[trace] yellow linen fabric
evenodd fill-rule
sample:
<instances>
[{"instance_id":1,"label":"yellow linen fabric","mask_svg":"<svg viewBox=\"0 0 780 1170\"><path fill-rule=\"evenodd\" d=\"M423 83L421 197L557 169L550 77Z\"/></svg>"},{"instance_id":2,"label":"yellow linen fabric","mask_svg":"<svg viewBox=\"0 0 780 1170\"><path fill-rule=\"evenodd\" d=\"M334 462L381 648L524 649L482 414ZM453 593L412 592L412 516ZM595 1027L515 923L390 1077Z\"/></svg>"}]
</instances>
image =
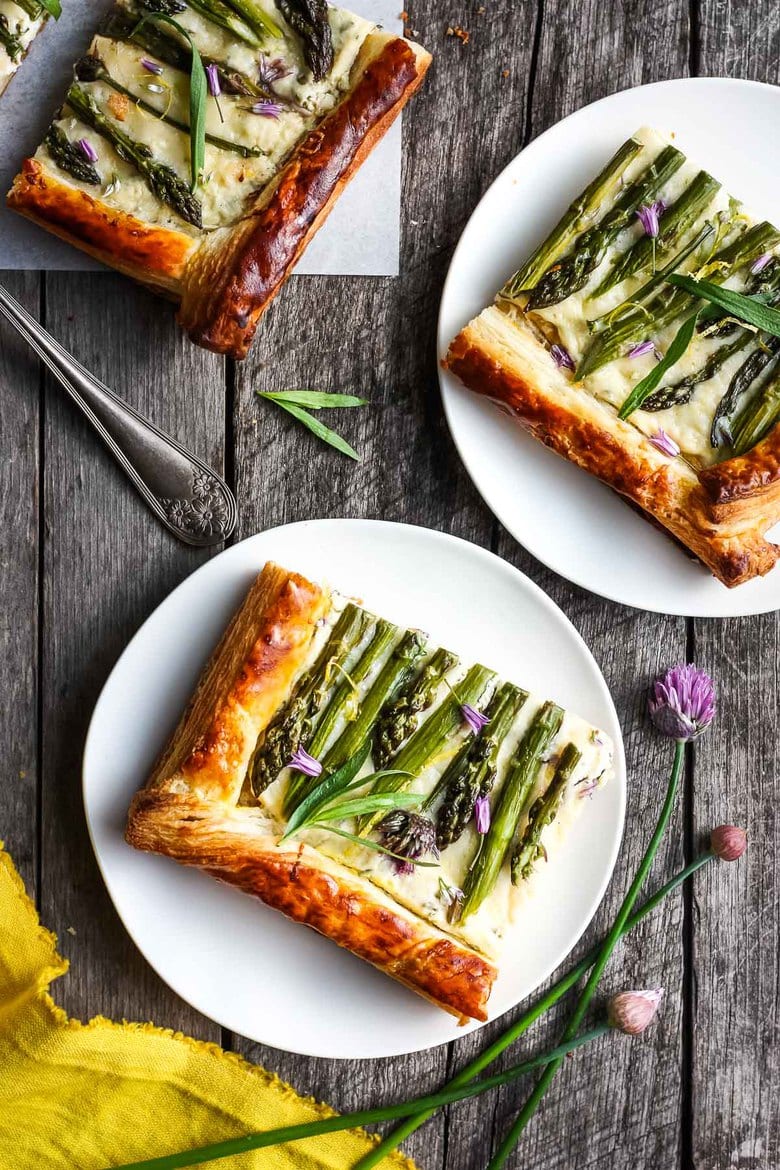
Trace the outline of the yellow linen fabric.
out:
<instances>
[{"instance_id":1,"label":"yellow linen fabric","mask_svg":"<svg viewBox=\"0 0 780 1170\"><path fill-rule=\"evenodd\" d=\"M0 1170L96 1170L194 1147L256 1131L332 1115L332 1109L303 1098L274 1075L214 1046L147 1024L116 1023L99 1017L86 1024L68 1018L47 993L50 982L67 971L67 962L56 953L56 938L41 926L13 863L0 842ZM213 1162L219 1170L350 1170L375 1139L355 1129ZM398 1155L385 1164L398 1170L415 1170L414 1164Z\"/></svg>"}]
</instances>

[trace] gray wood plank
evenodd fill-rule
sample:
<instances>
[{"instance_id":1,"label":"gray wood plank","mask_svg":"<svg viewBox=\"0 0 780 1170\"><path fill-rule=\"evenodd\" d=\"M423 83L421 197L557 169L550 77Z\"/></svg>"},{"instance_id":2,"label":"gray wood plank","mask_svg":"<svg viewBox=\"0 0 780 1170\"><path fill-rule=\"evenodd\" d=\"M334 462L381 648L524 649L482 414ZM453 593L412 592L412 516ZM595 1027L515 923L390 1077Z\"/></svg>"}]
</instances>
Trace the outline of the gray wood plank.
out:
<instances>
[{"instance_id":1,"label":"gray wood plank","mask_svg":"<svg viewBox=\"0 0 780 1170\"><path fill-rule=\"evenodd\" d=\"M677 898L664 912L642 926L634 940L619 948L604 978L604 995L628 986L665 985L669 991L660 1026L638 1043L615 1043L577 1055L563 1069L509 1164L528 1170L572 1170L576 1167L649 1170L677 1164L680 1150L681 1089L679 1071L682 1037L682 901ZM501 530L495 549L537 581L575 622L602 668L623 721L629 775L629 798L623 847L609 891L580 949L593 942L610 924L640 858L660 806L671 752L649 729L644 711L644 688L657 671L685 656L686 621L631 612L567 584L536 562ZM545 3L528 134L532 138L565 115L598 98L628 86L687 72L687 6L680 4L589 4ZM528 1082L499 1092L490 1104L467 1103L452 1110L448 1132L449 1167L470 1170L485 1163L491 1127L498 1139L506 1132L531 1086ZM556 1040L572 1001L540 1024L503 1065ZM655 875L668 875L682 864L683 819L681 806L656 862ZM457 1067L465 1063L482 1040L468 1038L455 1056ZM653 53L647 52L648 28L653 27Z\"/></svg>"},{"instance_id":2,"label":"gray wood plank","mask_svg":"<svg viewBox=\"0 0 780 1170\"><path fill-rule=\"evenodd\" d=\"M4 746L3 780L0 789L0 834L33 897L36 889L37 847L36 821L38 764L37 720L39 407L41 378L38 361L4 321L0 325L0 430L3 442L3 457L0 461L0 529L3 535L0 562L0 603L3 612L0 627L0 693L4 697L0 717L0 741ZM37 318L40 299L40 280L36 274L3 273L1 284Z\"/></svg>"},{"instance_id":3,"label":"gray wood plank","mask_svg":"<svg viewBox=\"0 0 780 1170\"><path fill-rule=\"evenodd\" d=\"M112 908L87 839L81 796L81 753L92 708L109 671L128 640L157 603L209 554L178 544L156 522L59 390L48 384L45 401L42 712L42 918L59 936L61 948L71 960L71 970L58 992L64 1008L82 1018L99 1012L113 1018L148 1019L210 1039L218 1038L218 1028L199 1017L161 983L136 950ZM47 276L46 327L83 363L133 404L218 467L222 465L225 397L223 361L192 347L179 333L169 306L118 276L61 274Z\"/></svg>"},{"instance_id":4,"label":"gray wood plank","mask_svg":"<svg viewBox=\"0 0 780 1170\"><path fill-rule=\"evenodd\" d=\"M780 1059L777 1041L778 932L780 928L780 880L774 863L778 838L776 782L778 771L778 648L780 625L777 613L750 619L695 623L695 656L717 681L721 709L713 731L697 743L692 825L697 838L706 837L712 827L725 821L747 827L751 848L738 866L716 865L705 872L695 904L693 1037L691 1057L693 1074L691 1160L695 1166L771 1167L780 1164ZM776 5L764 0L747 5L721 0L701 0L698 6L697 70L705 75L719 74L777 83L780 63L780 24Z\"/></svg>"},{"instance_id":5,"label":"gray wood plank","mask_svg":"<svg viewBox=\"0 0 780 1170\"><path fill-rule=\"evenodd\" d=\"M306 517L365 516L419 524L453 533L488 546L493 523L462 469L442 418L435 364L435 326L441 287L452 249L468 214L492 175L516 149L527 80L534 7L522 4L523 19L517 20L517 7L508 2L493 4L484 16L473 15L469 46L446 34L447 22L432 0L414 5L409 21L416 34L437 56L431 75L405 116L402 275L398 280L293 279L264 320L252 359L237 370L235 421L237 479L243 508L242 533ZM397 1060L346 1064L284 1055L235 1039L238 1050L277 1070L303 1092L312 1092L342 1109L361 1107L370 1102L403 1099L411 1086L422 1092L442 1082L448 1064L446 1047ZM364 456L359 468L329 451L271 406L253 398L256 389L302 386L361 393L372 400L371 408L339 414L333 421ZM479 135L474 135L474 68L479 66L484 45L505 41L501 63L480 78L486 104L502 113L484 120ZM429 1170L445 1163L444 1117L438 1117L406 1147Z\"/></svg>"}]
</instances>

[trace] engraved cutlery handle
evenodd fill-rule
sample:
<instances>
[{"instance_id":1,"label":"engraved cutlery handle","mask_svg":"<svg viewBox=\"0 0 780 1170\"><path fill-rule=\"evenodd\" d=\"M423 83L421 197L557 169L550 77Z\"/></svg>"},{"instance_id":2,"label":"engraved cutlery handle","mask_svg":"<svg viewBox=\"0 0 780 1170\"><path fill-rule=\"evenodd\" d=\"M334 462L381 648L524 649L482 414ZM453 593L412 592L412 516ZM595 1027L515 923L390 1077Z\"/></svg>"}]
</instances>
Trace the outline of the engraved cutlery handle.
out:
<instances>
[{"instance_id":1,"label":"engraved cutlery handle","mask_svg":"<svg viewBox=\"0 0 780 1170\"><path fill-rule=\"evenodd\" d=\"M9 293L0 287L0 314L12 324L37 354L92 425L152 511L172 533L187 544L204 547L224 541L233 531L237 518L236 502L227 484L202 461L123 401L67 353L24 309Z\"/></svg>"}]
</instances>

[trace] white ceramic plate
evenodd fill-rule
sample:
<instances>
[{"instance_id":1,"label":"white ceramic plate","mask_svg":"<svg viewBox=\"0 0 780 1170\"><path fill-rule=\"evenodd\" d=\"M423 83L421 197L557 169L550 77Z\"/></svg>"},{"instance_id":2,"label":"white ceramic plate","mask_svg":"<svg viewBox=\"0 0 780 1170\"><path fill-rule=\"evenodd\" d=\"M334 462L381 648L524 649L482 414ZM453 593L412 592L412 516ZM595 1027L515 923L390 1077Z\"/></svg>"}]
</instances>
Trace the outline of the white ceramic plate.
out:
<instances>
[{"instance_id":1,"label":"white ceramic plate","mask_svg":"<svg viewBox=\"0 0 780 1170\"><path fill-rule=\"evenodd\" d=\"M579 110L537 138L500 173L475 210L454 253L441 304L438 345L442 357L455 334L492 299L524 257L543 239L568 205L623 140L643 124L674 132L678 146L709 170L756 213L780 222L777 177L780 173L780 137L767 133L767 127L780 123L780 88L746 81L704 78L668 81L621 92ZM489 402L467 391L453 376L439 370L445 411L459 453L484 500L512 535L543 563L578 585L626 605L671 614L714 617L763 613L780 608L780 570L729 591L597 480L543 448Z\"/></svg>"},{"instance_id":2,"label":"white ceramic plate","mask_svg":"<svg viewBox=\"0 0 780 1170\"><path fill-rule=\"evenodd\" d=\"M269 558L363 598L366 604L399 622L420 626L446 645L558 700L605 729L616 741L616 778L588 803L555 862L541 876L521 946L508 960L491 998L491 1016L498 1016L529 994L567 955L592 917L610 877L621 838L625 797L625 767L618 721L607 687L591 654L570 622L532 582L496 556L459 539L415 527L359 520L323 520L299 523L260 534L231 548L199 569L163 602L131 641L105 685L91 722L84 755L84 796L88 824L98 861L113 901L132 938L159 975L190 1004L223 1026L267 1045L316 1056L342 1058L385 1057L435 1046L464 1034L454 1019L327 940L247 896L168 859L136 852L122 840L127 807L173 728L207 658L257 572Z\"/></svg>"}]
</instances>

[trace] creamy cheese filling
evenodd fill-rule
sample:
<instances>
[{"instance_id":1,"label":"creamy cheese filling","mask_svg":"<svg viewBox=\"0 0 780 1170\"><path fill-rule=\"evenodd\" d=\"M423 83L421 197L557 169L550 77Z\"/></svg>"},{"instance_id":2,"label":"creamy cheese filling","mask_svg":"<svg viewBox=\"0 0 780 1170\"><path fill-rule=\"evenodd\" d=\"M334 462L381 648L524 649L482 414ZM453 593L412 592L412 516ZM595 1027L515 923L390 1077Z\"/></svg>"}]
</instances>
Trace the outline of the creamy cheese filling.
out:
<instances>
[{"instance_id":1,"label":"creamy cheese filling","mask_svg":"<svg viewBox=\"0 0 780 1170\"><path fill-rule=\"evenodd\" d=\"M588 323L607 316L634 295L650 276L647 271L626 280L599 297L593 295L617 256L626 252L643 234L638 220L620 234L581 290L555 305L529 313L549 337L551 332L578 364L594 339ZM747 356L747 350L729 357L711 378L698 384L688 401L660 411L635 410L629 421L649 437L661 429L679 445L682 457L695 468L709 466L729 452L711 445L710 433L714 414L735 373ZM580 385L596 397L619 410L634 387L657 365L657 353L665 354L684 320L684 314L660 330L649 318L646 335L625 345L623 355L588 375ZM733 334L724 339L697 333L681 359L663 377L659 387L671 386L699 371L720 346L735 340ZM716 223L719 213L733 212L733 202L722 186L670 254L658 252L658 267L668 262L707 223ZM646 148L625 170L624 185L637 177L670 141L653 129L643 128L634 135ZM672 204L701 169L688 159L658 193L667 205ZM703 245L703 254L694 252L681 270L693 273L714 248L711 241ZM724 282L724 287L743 291L749 264ZM642 340L652 341L657 350L632 358L627 355ZM750 227L757 222L740 208L739 224ZM730 238L721 236L717 246L721 247Z\"/></svg>"},{"instance_id":2,"label":"creamy cheese filling","mask_svg":"<svg viewBox=\"0 0 780 1170\"><path fill-rule=\"evenodd\" d=\"M9 31L20 43L21 51L16 60L11 57L4 46L0 44L0 94L3 91L21 63L24 54L45 22L45 15L32 19L12 0L0 0L0 17L4 17Z\"/></svg>"},{"instance_id":3,"label":"creamy cheese filling","mask_svg":"<svg viewBox=\"0 0 780 1170\"><path fill-rule=\"evenodd\" d=\"M189 7L176 18L188 32L204 58L217 60L257 82L263 56L279 63L285 74L272 84L279 99L277 117L252 111L260 98L221 94L218 104L210 95L207 100L206 131L212 141L207 141L202 184L198 189L204 231L231 225L244 217L300 140L335 106L347 89L361 46L374 27L370 22L339 9L328 10L334 45L334 63L326 78L316 83L303 60L300 44L271 0L261 0L262 7L285 32L282 38L269 37L262 49L248 46ZM129 97L104 80L79 83L113 124L152 152L152 159L168 166L186 183L190 179L189 74L156 59L154 54L133 44L97 35L89 52L101 59L112 81L130 93ZM72 143L86 139L98 156L95 165L103 181L99 189L62 171L45 143L35 155L69 183L148 224L170 227L196 235L199 231L152 191L148 182L131 161L124 159L107 137L80 120L67 105L58 124ZM139 15L139 9L129 2L121 6L129 15ZM161 67L159 75L144 68L143 59ZM214 142L216 138L239 149L233 150Z\"/></svg>"},{"instance_id":4,"label":"creamy cheese filling","mask_svg":"<svg viewBox=\"0 0 780 1170\"><path fill-rule=\"evenodd\" d=\"M495 887L477 911L462 923L452 919L450 896L461 889L482 840L472 823L455 843L444 850L434 866L416 866L412 874L399 874L390 858L316 827L301 832L291 840L302 840L359 873L391 896L400 904L491 958L496 958L516 922L522 919L522 906L533 891L534 875L513 887L508 856ZM558 757L565 744L574 743L582 755L568 783L555 820L543 830L542 843L552 864L573 819L583 809L583 800L608 779L612 770L612 747L606 735L572 713L566 712L560 731L545 754L519 824L516 841L525 827L533 800L549 787ZM497 761L497 778L489 800L494 808L519 743L545 697L531 694L502 742ZM465 725L448 740L443 750L412 780L408 791L430 794L469 732ZM291 776L287 768L260 796L261 807L280 825L284 825L283 802ZM420 716L421 727L465 676L470 665L460 661L439 685L434 705ZM344 603L339 598L315 638L300 673L305 673L317 658ZM392 651L390 647L358 689L362 700ZM334 743L348 726L343 718L333 731L327 745ZM359 775L369 775L376 768L369 757ZM369 631L352 657L357 659L370 638ZM425 658L415 667L417 672L437 648L428 646ZM353 821L339 826L354 834L358 827ZM251 804L254 799L245 793L244 801ZM435 816L436 804L426 815ZM480 707L487 706L487 694Z\"/></svg>"}]
</instances>

